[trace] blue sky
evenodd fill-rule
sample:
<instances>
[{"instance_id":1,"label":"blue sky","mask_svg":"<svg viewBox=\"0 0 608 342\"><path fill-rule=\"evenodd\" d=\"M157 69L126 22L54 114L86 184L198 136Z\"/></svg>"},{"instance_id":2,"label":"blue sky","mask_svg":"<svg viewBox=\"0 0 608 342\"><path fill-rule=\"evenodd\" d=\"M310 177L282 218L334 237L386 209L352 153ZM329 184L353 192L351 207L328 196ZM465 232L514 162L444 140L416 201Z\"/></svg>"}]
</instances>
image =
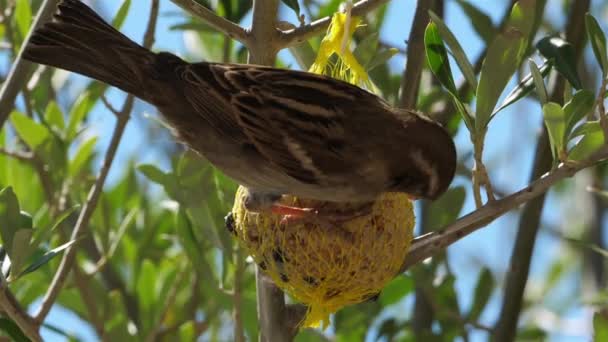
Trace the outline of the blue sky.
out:
<instances>
[{"instance_id":1,"label":"blue sky","mask_svg":"<svg viewBox=\"0 0 608 342\"><path fill-rule=\"evenodd\" d=\"M501 113L491 124L488 134L487 150L485 159L495 186L510 193L527 184L531 165L532 154L541 120L540 108L537 103L525 99ZM452 269L457 276L456 286L461 300L461 306L465 311L470 305L478 271L483 266L488 266L500 276L507 269L518 221L516 215L507 214L488 227L477 232L449 248ZM127 162L135 155L137 163L154 163L166 168L168 164L155 150L145 139L140 128L142 124L157 124L147 116L156 114L153 108L140 102L136 107L110 177L110 183L120 176L121 168L117 166ZM405 47L404 41L408 36L415 4L414 0L393 0L390 4L389 15L381 35L383 39L397 46ZM155 49L181 53L185 50L182 33L169 30L170 26L184 21L177 15L182 10L168 0L161 0L161 15L157 31ZM470 59L475 59L481 48L481 42L455 1L447 1L447 23L464 47ZM562 245L545 233L540 234L533 260L530 280L533 285L536 279L542 279L551 260L560 256ZM122 30L129 37L141 41L149 9L149 1L133 1L131 12ZM115 119L98 105L91 120L92 125L90 133L100 136L100 151L105 151ZM91 329L80 323L69 313L56 308L48 319L64 327L74 327L75 332L86 341L91 341L95 336ZM550 196L543 218L543 222L560 226L563 211L577 209L580 205ZM477 0L470 2L479 7L497 22L510 1L506 0L487 1ZM482 322L490 326L495 322L500 306L500 289L494 295L491 304L482 317ZM118 0L96 1L95 8L107 18L115 13L122 1ZM565 295L569 296L574 294L581 274L574 272L559 289ZM460 156L470 151L468 134L463 129L456 138ZM552 341L588 341L590 335L574 336L566 334L553 334ZM588 317L588 311L579 308L568 312L566 318L584 322ZM407 301L391 309L389 313L404 317L412 303ZM560 15L559 1L549 1L548 13L556 18ZM390 63L397 73L405 63L403 57L396 57ZM124 95L116 90L110 90L110 102L120 103ZM463 213L474 210L474 205L469 195ZM293 21L293 16L289 10L284 8L280 17ZM46 332L45 336L49 341L60 340L58 336ZM486 334L473 335L473 340L482 341L486 339ZM467 184L463 179L457 179L454 185ZM288 54L284 52L280 55L289 60Z\"/></svg>"}]
</instances>

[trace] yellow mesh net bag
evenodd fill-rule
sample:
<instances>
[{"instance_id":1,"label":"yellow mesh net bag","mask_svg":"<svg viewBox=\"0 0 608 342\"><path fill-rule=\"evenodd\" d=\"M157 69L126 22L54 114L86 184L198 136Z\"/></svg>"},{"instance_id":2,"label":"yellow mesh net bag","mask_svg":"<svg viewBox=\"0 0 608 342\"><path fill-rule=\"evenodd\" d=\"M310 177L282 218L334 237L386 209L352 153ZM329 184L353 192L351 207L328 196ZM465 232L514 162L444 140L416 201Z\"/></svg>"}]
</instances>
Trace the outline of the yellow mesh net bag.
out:
<instances>
[{"instance_id":1,"label":"yellow mesh net bag","mask_svg":"<svg viewBox=\"0 0 608 342\"><path fill-rule=\"evenodd\" d=\"M239 188L233 209L234 233L257 263L278 286L296 300L308 306L309 310L301 326L310 327L327 326L330 314L345 306L365 301L375 297L390 280L399 272L409 248L412 238L415 221L412 204L405 194L387 193L378 198L369 214L344 222L333 224L321 221L280 225L281 215L249 213L243 206L245 191ZM361 18L351 17L347 8L346 13L335 13L327 34L322 42L316 59L309 71L328 75L363 87L377 93L377 89L351 51L349 46L354 32L361 22ZM320 202L284 196L282 204L299 207L323 208L324 212L347 212L353 209L353 204ZM334 54L338 57L335 63L330 58Z\"/></svg>"},{"instance_id":2,"label":"yellow mesh net bag","mask_svg":"<svg viewBox=\"0 0 608 342\"><path fill-rule=\"evenodd\" d=\"M309 310L301 326L310 327L327 326L330 314L347 305L363 302L377 295L382 289L399 271L411 242L415 220L411 202L405 194L388 193L381 196L374 204L369 214L345 222L330 224L326 222L298 222L282 226L280 215L250 213L243 206L245 191L239 188L233 209L234 233L249 252L255 261L278 286L296 300L308 306ZM285 196L280 203L300 207L318 207L320 202ZM324 203L323 211L337 212L353 210L353 204Z\"/></svg>"}]
</instances>

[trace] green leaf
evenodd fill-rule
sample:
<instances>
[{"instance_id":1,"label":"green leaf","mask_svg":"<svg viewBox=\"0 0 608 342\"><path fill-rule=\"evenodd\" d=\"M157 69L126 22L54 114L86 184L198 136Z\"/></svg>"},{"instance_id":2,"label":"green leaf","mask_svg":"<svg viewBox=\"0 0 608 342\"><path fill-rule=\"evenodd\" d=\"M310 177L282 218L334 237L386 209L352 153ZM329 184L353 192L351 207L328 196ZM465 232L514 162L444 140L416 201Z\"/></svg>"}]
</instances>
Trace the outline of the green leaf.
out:
<instances>
[{"instance_id":1,"label":"green leaf","mask_svg":"<svg viewBox=\"0 0 608 342\"><path fill-rule=\"evenodd\" d=\"M606 38L604 33L597 21L591 14L587 13L585 19L585 21L587 36L590 41L596 58L603 72L604 78L608 73L608 63Z\"/></svg>"},{"instance_id":2,"label":"green leaf","mask_svg":"<svg viewBox=\"0 0 608 342\"><path fill-rule=\"evenodd\" d=\"M474 120L470 115L468 111L458 96L458 92L454 82L446 49L440 35L436 24L430 21L425 31L425 48L429 67L433 73L444 87L450 94L456 107L461 114L469 130L473 129L474 125Z\"/></svg>"},{"instance_id":3,"label":"green leaf","mask_svg":"<svg viewBox=\"0 0 608 342\"><path fill-rule=\"evenodd\" d=\"M377 67L384 64L394 56L399 53L399 50L395 48L391 48L383 50L377 54L367 63L365 67L368 72L372 71L373 70Z\"/></svg>"},{"instance_id":4,"label":"green leaf","mask_svg":"<svg viewBox=\"0 0 608 342\"><path fill-rule=\"evenodd\" d=\"M520 83L508 94L506 98L498 109L496 109L492 115L495 115L499 112L521 99L528 95L535 87L534 79L531 73L524 77ZM545 61L545 63L539 68L542 76L545 77L548 75L552 68L550 61Z\"/></svg>"},{"instance_id":5,"label":"green leaf","mask_svg":"<svg viewBox=\"0 0 608 342\"><path fill-rule=\"evenodd\" d=\"M457 218L464 205L464 201L466 196L466 192L464 186L458 186L450 189L435 201L431 203L429 209L432 215L429 215L428 226L432 229L439 229L452 222Z\"/></svg>"},{"instance_id":6,"label":"green leaf","mask_svg":"<svg viewBox=\"0 0 608 342\"><path fill-rule=\"evenodd\" d=\"M22 228L20 225L21 217L19 203L17 198L12 188L8 187L0 191L0 234L4 246L10 248L11 248L14 237L17 230Z\"/></svg>"},{"instance_id":7,"label":"green leaf","mask_svg":"<svg viewBox=\"0 0 608 342\"><path fill-rule=\"evenodd\" d=\"M165 185L166 183L167 178L167 174L162 171L157 167L155 165L149 164L138 165L137 169L142 173L150 180L156 183L161 185Z\"/></svg>"},{"instance_id":8,"label":"green leaf","mask_svg":"<svg viewBox=\"0 0 608 342\"><path fill-rule=\"evenodd\" d=\"M567 136L577 123L587 115L593 108L595 101L595 97L592 91L582 89L578 91L573 95L572 99L565 104L564 109L567 124L565 132Z\"/></svg>"},{"instance_id":9,"label":"green leaf","mask_svg":"<svg viewBox=\"0 0 608 342\"><path fill-rule=\"evenodd\" d=\"M61 110L55 101L51 101L47 106L44 115L46 122L50 124L50 126L56 129L62 131L65 127L65 123L62 111Z\"/></svg>"},{"instance_id":10,"label":"green leaf","mask_svg":"<svg viewBox=\"0 0 608 342\"><path fill-rule=\"evenodd\" d=\"M17 133L30 148L34 150L40 145L44 142L50 137L50 133L47 128L43 125L33 120L27 116L21 113L15 111L11 115L11 120L14 126Z\"/></svg>"},{"instance_id":11,"label":"green leaf","mask_svg":"<svg viewBox=\"0 0 608 342\"><path fill-rule=\"evenodd\" d=\"M549 60L553 60L556 70L569 81L575 89L582 89L582 84L577 73L575 53L573 47L570 43L559 37L546 37L537 42L537 48L542 55Z\"/></svg>"},{"instance_id":12,"label":"green leaf","mask_svg":"<svg viewBox=\"0 0 608 342\"><path fill-rule=\"evenodd\" d=\"M112 22L112 24L115 28L120 29L124 23L125 20L130 8L131 4L131 0L124 0L119 9Z\"/></svg>"},{"instance_id":13,"label":"green leaf","mask_svg":"<svg viewBox=\"0 0 608 342\"><path fill-rule=\"evenodd\" d=\"M353 53L359 62L364 66L368 64L371 60L378 50L379 40L379 33L373 33L365 36L357 45Z\"/></svg>"},{"instance_id":14,"label":"green leaf","mask_svg":"<svg viewBox=\"0 0 608 342\"><path fill-rule=\"evenodd\" d=\"M544 121L548 131L554 159L554 160L558 160L561 152L564 148L564 138L566 130L566 120L564 110L557 103L549 102L543 106Z\"/></svg>"},{"instance_id":15,"label":"green leaf","mask_svg":"<svg viewBox=\"0 0 608 342\"><path fill-rule=\"evenodd\" d=\"M467 81L472 88L476 89L478 85L474 70L467 57L462 47L454 35L441 18L431 11L430 10L429 14L433 22L436 24L437 28L443 39L447 44L450 49L455 60Z\"/></svg>"},{"instance_id":16,"label":"green leaf","mask_svg":"<svg viewBox=\"0 0 608 342\"><path fill-rule=\"evenodd\" d=\"M21 270L26 260L30 255L32 249L30 244L33 233L33 229L18 229L15 233L12 243L11 253L9 253L7 248L7 252L11 261L11 268L12 272L11 275L18 274ZM13 280L11 276L8 281Z\"/></svg>"},{"instance_id":17,"label":"green leaf","mask_svg":"<svg viewBox=\"0 0 608 342\"><path fill-rule=\"evenodd\" d=\"M297 16L301 15L300 14L300 7L298 1L299 0L283 0L281 1L294 11Z\"/></svg>"},{"instance_id":18,"label":"green leaf","mask_svg":"<svg viewBox=\"0 0 608 342\"><path fill-rule=\"evenodd\" d=\"M137 293L139 300L140 305L144 312L149 312L156 301L155 291L156 277L157 269L154 263L148 259L144 259L143 263L141 266L137 279Z\"/></svg>"},{"instance_id":19,"label":"green leaf","mask_svg":"<svg viewBox=\"0 0 608 342\"><path fill-rule=\"evenodd\" d=\"M0 320L0 331L4 332L15 342L30 342L29 338L25 335L19 327L11 320L7 318L2 317Z\"/></svg>"},{"instance_id":20,"label":"green leaf","mask_svg":"<svg viewBox=\"0 0 608 342\"><path fill-rule=\"evenodd\" d=\"M600 312L595 312L593 319L594 341L608 341L608 319L605 315Z\"/></svg>"},{"instance_id":21,"label":"green leaf","mask_svg":"<svg viewBox=\"0 0 608 342\"><path fill-rule=\"evenodd\" d=\"M528 45L530 34L534 24L536 4L534 0L522 0L514 4L506 29L496 37L490 45L480 73L479 85L476 92L477 96L476 129L478 133L487 126L499 98L507 84L523 60Z\"/></svg>"},{"instance_id":22,"label":"green leaf","mask_svg":"<svg viewBox=\"0 0 608 342\"><path fill-rule=\"evenodd\" d=\"M457 2L471 21L473 27L479 36L483 39L486 44L490 43L493 40L497 33L497 29L493 24L491 18L476 7L472 5L467 1L463 0L457 0Z\"/></svg>"},{"instance_id":23,"label":"green leaf","mask_svg":"<svg viewBox=\"0 0 608 342\"><path fill-rule=\"evenodd\" d=\"M533 60L529 60L529 65L531 73L540 102L542 106L548 102L548 95L544 81L543 77L537 65Z\"/></svg>"},{"instance_id":24,"label":"green leaf","mask_svg":"<svg viewBox=\"0 0 608 342\"><path fill-rule=\"evenodd\" d=\"M14 14L18 29L20 33L22 38L24 38L27 36L32 19L32 13L30 4L30 0L17 0L15 5L16 5Z\"/></svg>"},{"instance_id":25,"label":"green leaf","mask_svg":"<svg viewBox=\"0 0 608 342\"><path fill-rule=\"evenodd\" d=\"M20 273L19 277L26 275L35 271L46 264L51 260L62 253L65 250L75 243L78 240L72 240L47 252L38 259L31 264L24 270Z\"/></svg>"},{"instance_id":26,"label":"green leaf","mask_svg":"<svg viewBox=\"0 0 608 342\"><path fill-rule=\"evenodd\" d=\"M570 140L579 136L586 135L591 133L600 132L602 131L601 125L600 125L599 121L590 121L582 124L577 127L571 132L568 140Z\"/></svg>"},{"instance_id":27,"label":"green leaf","mask_svg":"<svg viewBox=\"0 0 608 342\"><path fill-rule=\"evenodd\" d=\"M604 138L603 129L595 132L590 132L583 137L571 150L568 155L568 159L579 161L586 159L603 146L604 142Z\"/></svg>"},{"instance_id":28,"label":"green leaf","mask_svg":"<svg viewBox=\"0 0 608 342\"><path fill-rule=\"evenodd\" d=\"M402 299L410 293L414 291L415 285L413 279L409 276L404 275L400 275L395 278L387 284L380 294L379 299L380 303L385 307L394 304L398 303Z\"/></svg>"},{"instance_id":29,"label":"green leaf","mask_svg":"<svg viewBox=\"0 0 608 342\"><path fill-rule=\"evenodd\" d=\"M451 70L446 48L445 47L436 24L431 21L427 26L424 39L428 65L433 73L441 83L453 96L457 96L457 91Z\"/></svg>"},{"instance_id":30,"label":"green leaf","mask_svg":"<svg viewBox=\"0 0 608 342\"><path fill-rule=\"evenodd\" d=\"M308 70L314 62L316 57L316 53L307 39L303 42L289 47L289 50L296 60L299 67L303 70Z\"/></svg>"},{"instance_id":31,"label":"green leaf","mask_svg":"<svg viewBox=\"0 0 608 342\"><path fill-rule=\"evenodd\" d=\"M66 133L66 139L69 143L75 138L78 133L79 126L87 113L91 108L92 104L89 97L88 93L84 93L75 101L69 114L69 118Z\"/></svg>"},{"instance_id":32,"label":"green leaf","mask_svg":"<svg viewBox=\"0 0 608 342\"><path fill-rule=\"evenodd\" d=\"M80 173L85 165L92 159L93 154L95 146L97 142L97 137L92 137L79 146L73 158L70 162L69 167L69 176L74 177Z\"/></svg>"},{"instance_id":33,"label":"green leaf","mask_svg":"<svg viewBox=\"0 0 608 342\"><path fill-rule=\"evenodd\" d=\"M485 308L491 296L493 290L495 286L495 280L491 272L488 268L483 268L479 275L476 287L475 289L473 303L468 317L470 321L477 321L484 308Z\"/></svg>"},{"instance_id":34,"label":"green leaf","mask_svg":"<svg viewBox=\"0 0 608 342\"><path fill-rule=\"evenodd\" d=\"M33 223L31 215L20 210L18 199L10 187L0 191L0 235L2 238L3 245L11 262L11 268L17 273L22 266L24 261L31 253L30 243L33 232Z\"/></svg>"},{"instance_id":35,"label":"green leaf","mask_svg":"<svg viewBox=\"0 0 608 342\"><path fill-rule=\"evenodd\" d=\"M38 248L40 244L44 241L48 241L50 238L50 236L60 224L61 224L77 210L81 207L79 205L75 205L59 215L52 224L44 228L37 228L35 232L33 240L31 244L33 248Z\"/></svg>"}]
</instances>

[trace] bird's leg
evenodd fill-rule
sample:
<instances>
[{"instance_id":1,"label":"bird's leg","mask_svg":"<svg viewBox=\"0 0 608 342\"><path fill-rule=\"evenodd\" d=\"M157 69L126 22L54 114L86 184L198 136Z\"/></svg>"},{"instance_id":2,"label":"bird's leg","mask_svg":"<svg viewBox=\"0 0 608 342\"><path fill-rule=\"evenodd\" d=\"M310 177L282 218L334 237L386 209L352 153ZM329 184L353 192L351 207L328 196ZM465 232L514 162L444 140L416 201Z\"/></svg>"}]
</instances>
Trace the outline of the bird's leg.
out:
<instances>
[{"instance_id":1,"label":"bird's leg","mask_svg":"<svg viewBox=\"0 0 608 342\"><path fill-rule=\"evenodd\" d=\"M282 216L280 224L289 225L301 222L316 220L317 221L326 221L333 224L339 224L369 214L373 206L373 202L363 203L354 207L343 209L335 206L327 202L320 202L319 206L314 207L305 207L293 206L277 203L281 198L281 194L265 192L253 189L247 189L244 201L244 206L248 211L257 212L269 212Z\"/></svg>"},{"instance_id":2,"label":"bird's leg","mask_svg":"<svg viewBox=\"0 0 608 342\"><path fill-rule=\"evenodd\" d=\"M365 216L371 213L374 202L368 202L353 208L338 210L335 209L331 210L323 210L323 208L295 208L300 211L295 215L285 214L281 220L281 225L290 225L311 220L326 222L328 226L334 226L361 217Z\"/></svg>"}]
</instances>

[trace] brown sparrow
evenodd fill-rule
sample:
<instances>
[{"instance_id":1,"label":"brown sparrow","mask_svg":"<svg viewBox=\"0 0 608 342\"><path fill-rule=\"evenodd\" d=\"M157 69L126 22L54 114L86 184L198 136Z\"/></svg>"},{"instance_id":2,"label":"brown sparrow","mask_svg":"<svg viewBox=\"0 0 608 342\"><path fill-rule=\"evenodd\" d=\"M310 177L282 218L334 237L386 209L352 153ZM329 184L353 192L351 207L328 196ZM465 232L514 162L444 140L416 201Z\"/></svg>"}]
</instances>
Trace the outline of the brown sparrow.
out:
<instances>
[{"instance_id":1,"label":"brown sparrow","mask_svg":"<svg viewBox=\"0 0 608 342\"><path fill-rule=\"evenodd\" d=\"M155 53L140 46L106 23L91 9L78 0L65 0L59 4L53 21L36 30L23 54L25 59L79 73L119 88L157 107L172 127L177 138L202 155L223 172L249 189L246 205L250 210L259 211L269 209L285 215L299 215L312 209L281 206L274 203L284 194L331 202L371 202L382 192L403 192L417 198L435 199L445 191L453 179L456 162L455 146L449 134L438 124L414 111L394 108L375 95L358 87L329 77L298 71L259 66L202 62L191 64L170 53Z\"/></svg>"}]
</instances>

